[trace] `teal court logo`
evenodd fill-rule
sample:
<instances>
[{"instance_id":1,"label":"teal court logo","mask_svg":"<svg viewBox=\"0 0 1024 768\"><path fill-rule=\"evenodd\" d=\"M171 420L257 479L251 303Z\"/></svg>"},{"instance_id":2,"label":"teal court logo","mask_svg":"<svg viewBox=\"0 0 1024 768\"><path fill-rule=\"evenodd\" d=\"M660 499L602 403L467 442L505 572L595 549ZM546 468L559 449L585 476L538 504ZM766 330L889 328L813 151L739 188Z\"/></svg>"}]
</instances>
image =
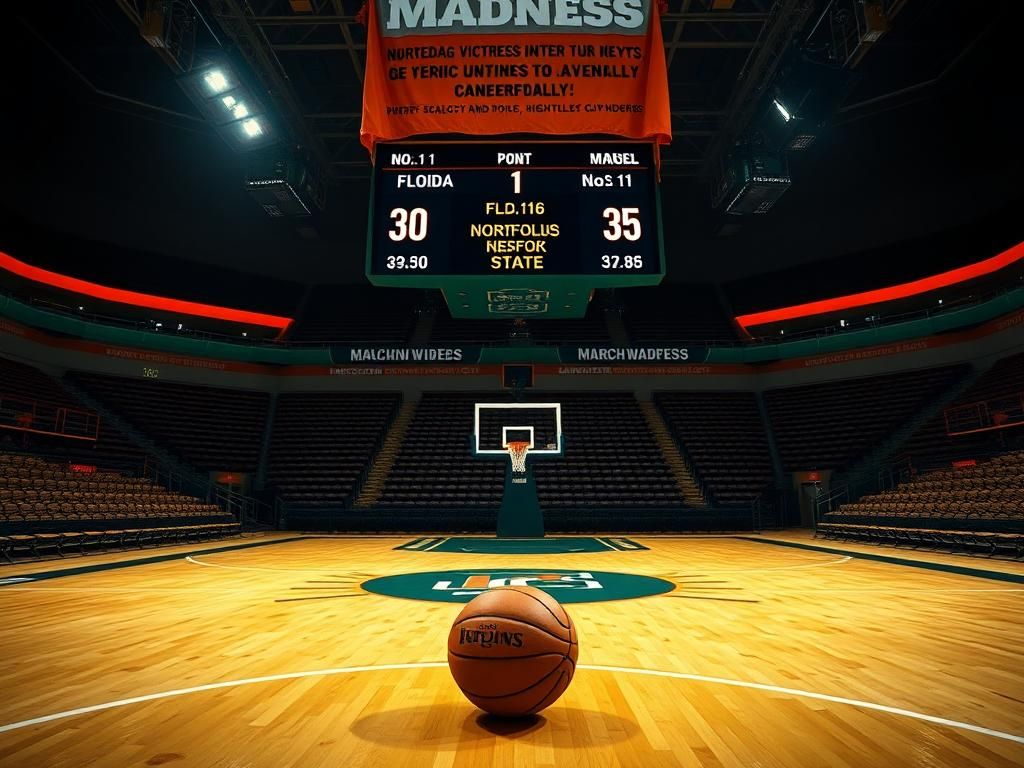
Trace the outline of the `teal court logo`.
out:
<instances>
[{"instance_id":1,"label":"teal court logo","mask_svg":"<svg viewBox=\"0 0 1024 768\"><path fill-rule=\"evenodd\" d=\"M673 582L650 576L614 572L553 569L505 569L483 568L475 570L436 571L395 575L375 578L362 583L362 588L371 593L401 598L454 603L465 603L487 590L507 586L530 586L550 592L561 603L578 603L622 600L659 595L672 591L676 586Z\"/></svg>"}]
</instances>

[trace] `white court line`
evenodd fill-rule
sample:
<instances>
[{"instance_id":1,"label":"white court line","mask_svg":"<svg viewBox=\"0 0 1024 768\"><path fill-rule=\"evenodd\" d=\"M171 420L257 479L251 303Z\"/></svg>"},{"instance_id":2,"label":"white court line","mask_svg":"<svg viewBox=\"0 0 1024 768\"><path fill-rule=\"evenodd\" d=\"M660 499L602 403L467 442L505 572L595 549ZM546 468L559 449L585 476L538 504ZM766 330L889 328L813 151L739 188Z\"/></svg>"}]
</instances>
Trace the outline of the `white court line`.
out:
<instances>
[{"instance_id":1,"label":"white court line","mask_svg":"<svg viewBox=\"0 0 1024 768\"><path fill-rule=\"evenodd\" d=\"M236 566L210 563L191 556L186 556L185 560L193 564L229 570L265 572L304 573L323 573L326 568L272 568L248 566ZM803 563L805 564L767 568L739 569L714 570L700 569L702 573L712 574L729 573L751 573L770 572L817 567L836 564L841 564L852 560L853 556L844 556L837 559L824 562ZM446 538L429 549L419 549L410 551L421 552L429 551L448 539ZM694 568L699 569L695 564Z\"/></svg>"},{"instance_id":2,"label":"white court line","mask_svg":"<svg viewBox=\"0 0 1024 768\"><path fill-rule=\"evenodd\" d=\"M844 556L837 559L823 562L817 562L795 565L766 568L738 569L712 570L700 568L695 565L694 568L700 570L702 574L741 573L757 573L800 569L818 567L845 563L853 559L853 556Z\"/></svg>"},{"instance_id":3,"label":"white court line","mask_svg":"<svg viewBox=\"0 0 1024 768\"><path fill-rule=\"evenodd\" d=\"M431 537L424 537L412 544L404 545L400 548L406 551L414 551L416 552L425 551L424 548L431 543L436 546L443 542L445 538Z\"/></svg>"},{"instance_id":4,"label":"white court line","mask_svg":"<svg viewBox=\"0 0 1024 768\"><path fill-rule=\"evenodd\" d=\"M852 594L873 593L908 595L938 593L995 593L1006 592L1011 593L1024 592L1024 588L962 588L908 589L900 587L866 588L861 589L851 588L835 588L817 589L809 587L815 593L848 593ZM806 590L784 590L773 593L779 595L788 595L797 594L805 596L811 593Z\"/></svg>"},{"instance_id":5,"label":"white court line","mask_svg":"<svg viewBox=\"0 0 1024 768\"><path fill-rule=\"evenodd\" d=\"M10 586L0 590L0 595L9 592L42 592L65 593L128 594L179 594L224 595L252 594L253 590L252 586L228 588L230 587L212 589L200 588L165 588L143 587L82 587ZM253 599L264 599L262 595L255 595Z\"/></svg>"},{"instance_id":6,"label":"white court line","mask_svg":"<svg viewBox=\"0 0 1024 768\"><path fill-rule=\"evenodd\" d=\"M28 592L118 594L236 595L243 593L257 599L265 599L260 595L252 594L252 587L245 587L214 589L198 588L110 587L92 587L28 586L12 585L0 590L0 595L9 592ZM811 586L811 591L776 591L769 594L773 597L790 597L796 595L807 597L813 594L823 593L834 594L884 594L909 597L918 594L971 593L1017 593L1024 592L1024 588L967 588L910 590L900 587L869 589L816 589ZM685 591L685 582L679 586Z\"/></svg>"},{"instance_id":7,"label":"white court line","mask_svg":"<svg viewBox=\"0 0 1024 768\"><path fill-rule=\"evenodd\" d=\"M767 684L686 673L613 666L580 664L579 669L677 679L751 689L842 704L905 717L1024 744L1024 736L1017 735L972 724L880 704L842 697ZM448 667L447 662L416 662L334 668L287 673L214 683L138 696L64 711L0 726L1 733L72 717L130 705L201 692L253 684L312 677L378 671Z\"/></svg>"},{"instance_id":8,"label":"white court line","mask_svg":"<svg viewBox=\"0 0 1024 768\"><path fill-rule=\"evenodd\" d=\"M35 579L31 577L13 577L11 578L0 579L0 585L17 584L17 583L30 582Z\"/></svg>"},{"instance_id":9,"label":"white court line","mask_svg":"<svg viewBox=\"0 0 1024 768\"><path fill-rule=\"evenodd\" d=\"M185 560L193 564L208 567L240 571L274 572L297 573L324 573L330 567L308 568L271 568L248 566L235 566L211 563L206 562L190 556L186 556Z\"/></svg>"}]
</instances>

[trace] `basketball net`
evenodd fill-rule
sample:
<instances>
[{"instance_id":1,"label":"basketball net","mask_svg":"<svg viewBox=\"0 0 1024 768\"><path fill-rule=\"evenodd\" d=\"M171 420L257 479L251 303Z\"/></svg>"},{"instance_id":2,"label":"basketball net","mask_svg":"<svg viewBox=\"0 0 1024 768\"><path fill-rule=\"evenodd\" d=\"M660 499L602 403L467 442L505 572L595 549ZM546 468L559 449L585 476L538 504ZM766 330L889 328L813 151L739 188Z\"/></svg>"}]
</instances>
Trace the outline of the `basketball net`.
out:
<instances>
[{"instance_id":1,"label":"basketball net","mask_svg":"<svg viewBox=\"0 0 1024 768\"><path fill-rule=\"evenodd\" d=\"M526 474L526 459L529 448L529 441L510 441L506 447L511 458L512 470L514 474ZM516 482L525 482L525 478L520 480L517 479Z\"/></svg>"}]
</instances>

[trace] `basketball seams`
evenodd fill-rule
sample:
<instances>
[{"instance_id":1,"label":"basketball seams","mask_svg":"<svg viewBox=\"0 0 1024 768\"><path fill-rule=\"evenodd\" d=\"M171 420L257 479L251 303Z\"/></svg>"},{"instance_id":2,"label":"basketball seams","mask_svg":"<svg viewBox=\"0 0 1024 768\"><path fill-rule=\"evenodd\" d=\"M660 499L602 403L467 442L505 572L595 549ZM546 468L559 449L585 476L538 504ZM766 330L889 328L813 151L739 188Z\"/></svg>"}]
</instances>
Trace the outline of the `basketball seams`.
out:
<instances>
[{"instance_id":1,"label":"basketball seams","mask_svg":"<svg viewBox=\"0 0 1024 768\"><path fill-rule=\"evenodd\" d=\"M483 695L462 689L466 695L474 698L490 700L498 700L518 696L529 691L542 683L561 670L563 662L558 662L551 671L525 688L517 691L495 695ZM561 675L565 675L564 671L561 671Z\"/></svg>"},{"instance_id":2,"label":"basketball seams","mask_svg":"<svg viewBox=\"0 0 1024 768\"><path fill-rule=\"evenodd\" d=\"M558 678L553 685L536 704L532 706L528 711L532 713L545 708L545 703L561 685L566 676L565 670L561 670ZM566 682L566 687L568 686L568 682ZM562 694L559 691L559 696ZM557 700L558 696L555 697Z\"/></svg>"},{"instance_id":3,"label":"basketball seams","mask_svg":"<svg viewBox=\"0 0 1024 768\"><path fill-rule=\"evenodd\" d=\"M459 653L449 650L447 654L462 659L476 661L498 662L540 658L547 656L560 656L568 659L567 655L559 651L549 651L538 653L519 656L500 656L496 657L480 656L473 656Z\"/></svg>"},{"instance_id":4,"label":"basketball seams","mask_svg":"<svg viewBox=\"0 0 1024 768\"><path fill-rule=\"evenodd\" d=\"M517 623L521 625L535 629L563 643L570 644L570 641L553 633L548 630L517 617L501 615L491 613L463 617L453 626L458 626L469 620L475 621L485 619L500 619Z\"/></svg>"},{"instance_id":5,"label":"basketball seams","mask_svg":"<svg viewBox=\"0 0 1024 768\"><path fill-rule=\"evenodd\" d=\"M549 606L533 594L524 591L514 586L500 588L508 591L512 591L530 598L538 603L546 609L552 616L558 624L568 629L570 625L565 623L555 615ZM559 604L558 604L565 615L566 620L571 624L571 620L563 607Z\"/></svg>"}]
</instances>

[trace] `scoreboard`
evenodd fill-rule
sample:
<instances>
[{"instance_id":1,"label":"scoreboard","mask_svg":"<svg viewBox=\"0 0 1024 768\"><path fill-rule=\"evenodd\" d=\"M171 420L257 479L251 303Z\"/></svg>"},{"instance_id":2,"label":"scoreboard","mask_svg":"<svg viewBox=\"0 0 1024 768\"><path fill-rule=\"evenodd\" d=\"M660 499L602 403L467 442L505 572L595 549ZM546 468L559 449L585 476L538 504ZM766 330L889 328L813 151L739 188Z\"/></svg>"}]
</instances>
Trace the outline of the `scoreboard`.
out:
<instances>
[{"instance_id":1,"label":"scoreboard","mask_svg":"<svg viewBox=\"0 0 1024 768\"><path fill-rule=\"evenodd\" d=\"M554 318L583 318L594 289L658 284L664 276L661 215L653 144L621 141L495 141L409 141L377 144L372 180L365 272L372 285L441 289L453 317L475 318L528 316Z\"/></svg>"},{"instance_id":2,"label":"scoreboard","mask_svg":"<svg viewBox=\"0 0 1024 768\"><path fill-rule=\"evenodd\" d=\"M413 142L378 144L373 177L368 263L368 276L463 276L530 277L579 275L608 276L663 275L660 213L652 144L617 142L491 142L439 143Z\"/></svg>"}]
</instances>

